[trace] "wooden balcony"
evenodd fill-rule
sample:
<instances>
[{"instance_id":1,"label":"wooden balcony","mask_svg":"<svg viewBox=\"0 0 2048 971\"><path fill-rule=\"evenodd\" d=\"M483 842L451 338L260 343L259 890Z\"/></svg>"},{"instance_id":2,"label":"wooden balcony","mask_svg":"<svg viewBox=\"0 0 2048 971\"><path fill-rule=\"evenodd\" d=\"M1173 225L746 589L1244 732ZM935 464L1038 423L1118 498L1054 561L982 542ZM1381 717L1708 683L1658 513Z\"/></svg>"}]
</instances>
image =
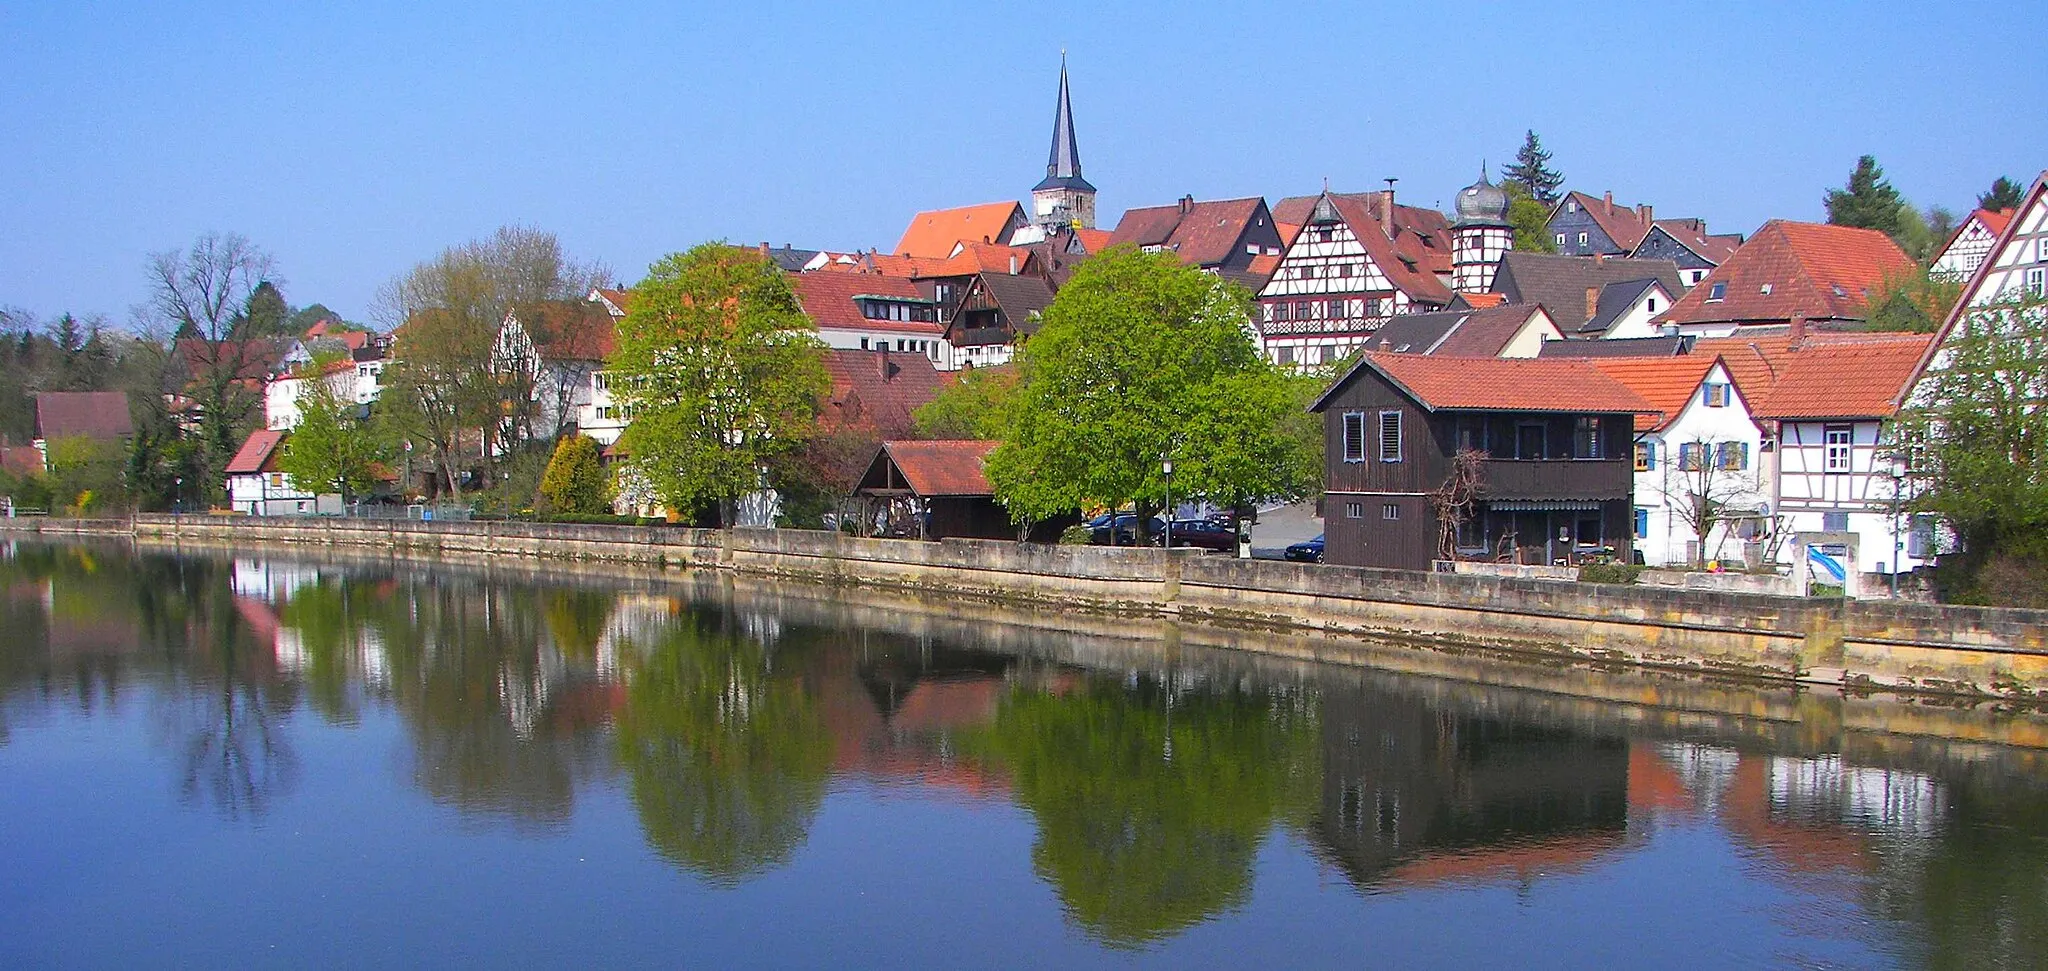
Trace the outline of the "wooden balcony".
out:
<instances>
[{"instance_id":1,"label":"wooden balcony","mask_svg":"<svg viewBox=\"0 0 2048 971\"><path fill-rule=\"evenodd\" d=\"M1622 499L1631 496L1633 483L1632 461L1624 459L1576 460L1530 460L1490 459L1485 462L1481 494L1487 499Z\"/></svg>"}]
</instances>

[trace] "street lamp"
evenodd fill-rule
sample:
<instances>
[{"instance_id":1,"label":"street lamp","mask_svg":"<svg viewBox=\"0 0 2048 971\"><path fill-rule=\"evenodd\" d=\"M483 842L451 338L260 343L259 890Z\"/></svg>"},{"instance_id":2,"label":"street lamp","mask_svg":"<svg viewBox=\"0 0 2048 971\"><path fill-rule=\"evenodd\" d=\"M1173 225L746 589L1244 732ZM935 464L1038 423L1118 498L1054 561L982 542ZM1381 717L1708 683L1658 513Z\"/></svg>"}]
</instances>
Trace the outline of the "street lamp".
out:
<instances>
[{"instance_id":1,"label":"street lamp","mask_svg":"<svg viewBox=\"0 0 2048 971\"><path fill-rule=\"evenodd\" d=\"M1161 466L1163 475L1165 479L1166 503L1163 549L1171 550L1171 528L1173 507L1171 500L1171 481L1173 473L1173 462L1169 455L1162 458Z\"/></svg>"},{"instance_id":2,"label":"street lamp","mask_svg":"<svg viewBox=\"0 0 2048 971\"><path fill-rule=\"evenodd\" d=\"M1886 472L1892 482L1891 499L1891 529L1893 544L1890 578L1890 594L1895 600L1899 594L1899 584L1898 577L1900 554L1903 543L1900 534L1900 521L1903 480L1906 474L1905 463L1902 457L1894 455Z\"/></svg>"}]
</instances>

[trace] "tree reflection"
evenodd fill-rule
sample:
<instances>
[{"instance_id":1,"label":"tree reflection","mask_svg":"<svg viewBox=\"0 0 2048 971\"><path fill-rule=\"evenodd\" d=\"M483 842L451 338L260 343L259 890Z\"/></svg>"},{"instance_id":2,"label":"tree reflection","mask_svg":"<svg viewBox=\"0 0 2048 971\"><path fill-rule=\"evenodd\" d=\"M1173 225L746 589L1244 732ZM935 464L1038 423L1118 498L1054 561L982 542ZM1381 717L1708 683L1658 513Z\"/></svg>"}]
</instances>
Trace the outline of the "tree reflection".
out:
<instances>
[{"instance_id":1,"label":"tree reflection","mask_svg":"<svg viewBox=\"0 0 2048 971\"><path fill-rule=\"evenodd\" d=\"M1923 845L1885 840L1878 843L1879 870L1875 903L1880 912L1916 927L1927 967L1964 969L2037 967L2048 953L2048 835L2048 794L2027 787L1965 785L1952 790L1951 814L1941 836Z\"/></svg>"},{"instance_id":2,"label":"tree reflection","mask_svg":"<svg viewBox=\"0 0 2048 971\"><path fill-rule=\"evenodd\" d=\"M1181 693L1147 680L1133 690L1093 680L1065 693L1019 692L1006 699L986 740L988 752L1007 765L1020 800L1037 818L1040 833L1032 854L1036 872L1057 889L1071 918L1093 937L1112 946L1129 947L1156 941L1242 904L1249 893L1256 850L1275 822L1301 811L1314 790L1318 715L1308 698L1224 690Z\"/></svg>"},{"instance_id":3,"label":"tree reflection","mask_svg":"<svg viewBox=\"0 0 2048 971\"><path fill-rule=\"evenodd\" d=\"M834 746L824 721L786 654L773 655L759 643L737 635L710 617L683 617L634 671L626 708L617 723L617 749L650 846L670 861L720 886L731 886L787 861L806 838L826 788Z\"/></svg>"}]
</instances>

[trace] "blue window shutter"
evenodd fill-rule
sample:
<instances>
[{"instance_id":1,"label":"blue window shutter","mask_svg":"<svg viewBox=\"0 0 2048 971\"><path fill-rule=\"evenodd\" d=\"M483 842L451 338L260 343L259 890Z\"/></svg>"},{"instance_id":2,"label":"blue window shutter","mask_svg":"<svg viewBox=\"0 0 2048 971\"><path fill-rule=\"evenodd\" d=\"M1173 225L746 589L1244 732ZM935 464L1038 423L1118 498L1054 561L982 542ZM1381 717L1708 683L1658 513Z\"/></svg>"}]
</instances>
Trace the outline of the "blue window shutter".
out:
<instances>
[{"instance_id":1,"label":"blue window shutter","mask_svg":"<svg viewBox=\"0 0 2048 971\"><path fill-rule=\"evenodd\" d=\"M1657 443L1653 441L1645 441L1645 462L1646 470L1655 470L1657 465ZM1639 515L1644 512L1639 510Z\"/></svg>"},{"instance_id":2,"label":"blue window shutter","mask_svg":"<svg viewBox=\"0 0 2048 971\"><path fill-rule=\"evenodd\" d=\"M1635 537L1639 539L1647 538L1648 533L1649 509L1637 508L1634 512Z\"/></svg>"}]
</instances>

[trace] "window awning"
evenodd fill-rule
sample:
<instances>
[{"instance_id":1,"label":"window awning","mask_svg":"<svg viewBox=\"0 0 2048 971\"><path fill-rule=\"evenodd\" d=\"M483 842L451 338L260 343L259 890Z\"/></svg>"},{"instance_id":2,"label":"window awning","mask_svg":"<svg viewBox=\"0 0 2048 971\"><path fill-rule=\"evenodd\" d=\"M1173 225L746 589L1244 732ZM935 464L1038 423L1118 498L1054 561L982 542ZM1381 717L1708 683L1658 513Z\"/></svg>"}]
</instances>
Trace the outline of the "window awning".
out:
<instances>
[{"instance_id":1,"label":"window awning","mask_svg":"<svg viewBox=\"0 0 2048 971\"><path fill-rule=\"evenodd\" d=\"M1486 503L1492 511L1522 512L1551 511L1599 511L1600 502L1585 500L1501 500Z\"/></svg>"}]
</instances>

